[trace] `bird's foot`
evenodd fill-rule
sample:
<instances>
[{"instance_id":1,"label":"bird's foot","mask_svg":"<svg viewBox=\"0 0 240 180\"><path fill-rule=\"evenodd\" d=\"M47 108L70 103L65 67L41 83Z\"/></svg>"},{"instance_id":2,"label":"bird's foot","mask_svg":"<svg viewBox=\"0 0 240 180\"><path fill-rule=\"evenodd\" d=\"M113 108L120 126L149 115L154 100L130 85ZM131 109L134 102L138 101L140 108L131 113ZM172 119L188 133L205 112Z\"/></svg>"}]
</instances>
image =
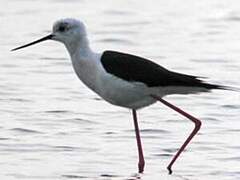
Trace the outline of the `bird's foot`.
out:
<instances>
[{"instance_id":1,"label":"bird's foot","mask_svg":"<svg viewBox=\"0 0 240 180\"><path fill-rule=\"evenodd\" d=\"M169 172L169 174L172 174L172 171L171 166L168 166L167 168Z\"/></svg>"},{"instance_id":2,"label":"bird's foot","mask_svg":"<svg viewBox=\"0 0 240 180\"><path fill-rule=\"evenodd\" d=\"M139 162L138 165L138 169L139 171L137 172L142 173L143 173L145 164L144 162Z\"/></svg>"}]
</instances>

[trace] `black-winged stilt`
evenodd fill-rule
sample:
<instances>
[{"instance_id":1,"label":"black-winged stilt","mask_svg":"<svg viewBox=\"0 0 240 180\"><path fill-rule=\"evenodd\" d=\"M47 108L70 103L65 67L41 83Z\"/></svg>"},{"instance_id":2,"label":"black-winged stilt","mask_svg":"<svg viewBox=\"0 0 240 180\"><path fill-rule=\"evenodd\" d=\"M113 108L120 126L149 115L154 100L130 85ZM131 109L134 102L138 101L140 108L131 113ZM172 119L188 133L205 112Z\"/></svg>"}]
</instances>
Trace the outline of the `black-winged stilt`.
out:
<instances>
[{"instance_id":1,"label":"black-winged stilt","mask_svg":"<svg viewBox=\"0 0 240 180\"><path fill-rule=\"evenodd\" d=\"M73 19L63 19L56 22L53 26L52 32L51 34L33 42L11 50L13 51L47 40L54 40L62 42L66 47L71 57L74 70L83 83L108 102L115 105L131 109L134 122L139 157L138 168L139 172L143 173L145 163L137 119L137 115L136 110L147 106L159 101L179 113L186 117L194 123L195 127L187 139L180 148L167 167L171 175L172 171L172 166L184 149L201 127L201 121L161 98L167 95L176 94L188 94L193 93L206 92L212 89L228 89L224 86L205 83L196 76L194 76L172 72L153 62L144 58L124 53L108 50L101 53L95 53L89 46L87 35L84 24L80 21Z\"/></svg>"}]
</instances>

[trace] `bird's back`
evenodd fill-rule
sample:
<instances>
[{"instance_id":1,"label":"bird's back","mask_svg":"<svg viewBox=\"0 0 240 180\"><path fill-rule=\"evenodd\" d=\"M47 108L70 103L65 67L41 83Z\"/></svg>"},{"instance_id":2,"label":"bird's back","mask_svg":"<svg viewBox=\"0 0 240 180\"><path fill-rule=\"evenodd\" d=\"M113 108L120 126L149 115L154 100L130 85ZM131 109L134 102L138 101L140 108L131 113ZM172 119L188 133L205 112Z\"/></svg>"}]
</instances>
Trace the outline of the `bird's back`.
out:
<instances>
[{"instance_id":1,"label":"bird's back","mask_svg":"<svg viewBox=\"0 0 240 180\"><path fill-rule=\"evenodd\" d=\"M124 80L131 82L141 82L145 84L149 87L156 87L177 86L196 87L200 87L208 89L218 89L222 86L205 83L196 76L188 75L174 72L170 71L163 67L151 61L141 57L124 53L113 51L105 51L102 56L101 61L104 67L107 72L116 76Z\"/></svg>"}]
</instances>

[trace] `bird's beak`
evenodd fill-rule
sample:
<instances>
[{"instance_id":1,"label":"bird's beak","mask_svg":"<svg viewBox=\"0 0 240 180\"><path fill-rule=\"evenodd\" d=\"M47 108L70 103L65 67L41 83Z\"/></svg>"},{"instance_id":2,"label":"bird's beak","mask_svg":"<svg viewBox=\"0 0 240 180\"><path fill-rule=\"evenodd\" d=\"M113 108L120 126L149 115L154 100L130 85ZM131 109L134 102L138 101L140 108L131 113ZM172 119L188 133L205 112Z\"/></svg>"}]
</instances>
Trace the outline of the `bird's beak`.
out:
<instances>
[{"instance_id":1,"label":"bird's beak","mask_svg":"<svg viewBox=\"0 0 240 180\"><path fill-rule=\"evenodd\" d=\"M13 51L27 47L35 44L40 42L52 39L54 36L55 35L51 34L49 35L48 35L42 38L27 44L13 49L10 51Z\"/></svg>"}]
</instances>

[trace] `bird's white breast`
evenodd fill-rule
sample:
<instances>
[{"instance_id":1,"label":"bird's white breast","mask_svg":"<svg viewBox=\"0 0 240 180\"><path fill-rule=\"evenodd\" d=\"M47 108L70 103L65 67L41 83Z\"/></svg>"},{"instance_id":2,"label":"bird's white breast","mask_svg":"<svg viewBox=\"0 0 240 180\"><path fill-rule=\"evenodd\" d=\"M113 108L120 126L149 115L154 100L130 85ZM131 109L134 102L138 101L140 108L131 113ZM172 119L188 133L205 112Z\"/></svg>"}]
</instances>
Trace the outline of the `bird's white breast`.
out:
<instances>
[{"instance_id":1,"label":"bird's white breast","mask_svg":"<svg viewBox=\"0 0 240 180\"><path fill-rule=\"evenodd\" d=\"M102 65L100 60L101 54L92 53L91 56L82 57L76 56L72 56L72 62L74 69L76 73L83 83L95 92L104 99L110 103L116 105L133 109L137 109L151 104L155 102L155 100L149 96L148 92L148 88L143 83L131 82L126 81L106 72Z\"/></svg>"}]
</instances>

